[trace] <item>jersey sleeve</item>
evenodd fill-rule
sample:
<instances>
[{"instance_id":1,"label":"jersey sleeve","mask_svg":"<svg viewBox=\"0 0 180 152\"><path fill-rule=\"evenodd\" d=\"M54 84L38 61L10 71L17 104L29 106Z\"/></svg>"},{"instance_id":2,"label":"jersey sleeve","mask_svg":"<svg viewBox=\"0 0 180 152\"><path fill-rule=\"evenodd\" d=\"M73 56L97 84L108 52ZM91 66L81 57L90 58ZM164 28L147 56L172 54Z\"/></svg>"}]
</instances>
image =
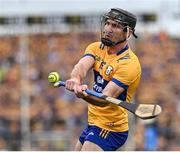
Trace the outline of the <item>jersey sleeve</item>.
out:
<instances>
[{"instance_id":1,"label":"jersey sleeve","mask_svg":"<svg viewBox=\"0 0 180 152\"><path fill-rule=\"evenodd\" d=\"M86 56L90 56L94 58L95 60L96 54L96 45L98 44L95 43L93 43L89 45L88 46L85 51L83 57Z\"/></svg>"},{"instance_id":2,"label":"jersey sleeve","mask_svg":"<svg viewBox=\"0 0 180 152\"><path fill-rule=\"evenodd\" d=\"M116 70L113 76L111 81L112 81L119 86L125 89L128 89L129 85L135 81L140 74L140 69L139 69L138 65L130 63L126 63L128 64L121 65L121 67Z\"/></svg>"}]
</instances>

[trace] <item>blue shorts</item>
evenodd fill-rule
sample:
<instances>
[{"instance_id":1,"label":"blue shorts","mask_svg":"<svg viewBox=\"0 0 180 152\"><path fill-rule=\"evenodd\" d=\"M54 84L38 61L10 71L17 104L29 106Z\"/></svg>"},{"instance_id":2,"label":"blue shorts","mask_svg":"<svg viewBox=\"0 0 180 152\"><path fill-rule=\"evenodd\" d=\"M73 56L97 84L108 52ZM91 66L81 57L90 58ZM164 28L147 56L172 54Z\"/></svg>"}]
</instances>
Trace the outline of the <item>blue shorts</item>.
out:
<instances>
[{"instance_id":1,"label":"blue shorts","mask_svg":"<svg viewBox=\"0 0 180 152\"><path fill-rule=\"evenodd\" d=\"M114 151L121 147L125 142L127 139L128 135L128 131L122 132L114 132L103 129L93 125L88 125L87 128L84 129L79 139L80 143L81 141L82 146L85 141L89 141L94 143L100 147L105 151Z\"/></svg>"}]
</instances>

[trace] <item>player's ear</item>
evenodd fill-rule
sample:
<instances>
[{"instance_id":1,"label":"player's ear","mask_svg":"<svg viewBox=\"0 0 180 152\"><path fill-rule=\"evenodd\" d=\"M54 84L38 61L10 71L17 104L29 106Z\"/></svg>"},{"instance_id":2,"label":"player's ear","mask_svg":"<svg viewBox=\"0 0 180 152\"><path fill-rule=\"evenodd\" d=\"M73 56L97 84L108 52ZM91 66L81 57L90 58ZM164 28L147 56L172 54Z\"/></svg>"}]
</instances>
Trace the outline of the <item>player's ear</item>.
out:
<instances>
[{"instance_id":1,"label":"player's ear","mask_svg":"<svg viewBox=\"0 0 180 152\"><path fill-rule=\"evenodd\" d=\"M127 32L127 27L128 26L124 27L123 32Z\"/></svg>"},{"instance_id":2,"label":"player's ear","mask_svg":"<svg viewBox=\"0 0 180 152\"><path fill-rule=\"evenodd\" d=\"M127 40L130 39L131 35L133 34L133 30L128 26L126 26L123 30L125 33L126 31L126 38Z\"/></svg>"}]
</instances>

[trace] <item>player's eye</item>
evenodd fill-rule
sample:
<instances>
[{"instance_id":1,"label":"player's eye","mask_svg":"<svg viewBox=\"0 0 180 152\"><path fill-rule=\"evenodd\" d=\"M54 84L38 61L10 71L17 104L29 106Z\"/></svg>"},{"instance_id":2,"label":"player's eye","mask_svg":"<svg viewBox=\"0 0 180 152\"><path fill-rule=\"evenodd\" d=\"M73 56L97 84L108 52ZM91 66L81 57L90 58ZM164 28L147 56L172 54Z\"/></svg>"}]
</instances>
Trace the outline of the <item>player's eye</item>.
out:
<instances>
[{"instance_id":1,"label":"player's eye","mask_svg":"<svg viewBox=\"0 0 180 152\"><path fill-rule=\"evenodd\" d=\"M112 23L112 27L115 28L119 28L119 24L116 23Z\"/></svg>"},{"instance_id":2,"label":"player's eye","mask_svg":"<svg viewBox=\"0 0 180 152\"><path fill-rule=\"evenodd\" d=\"M106 20L105 25L110 25L110 23L111 22L107 21Z\"/></svg>"}]
</instances>

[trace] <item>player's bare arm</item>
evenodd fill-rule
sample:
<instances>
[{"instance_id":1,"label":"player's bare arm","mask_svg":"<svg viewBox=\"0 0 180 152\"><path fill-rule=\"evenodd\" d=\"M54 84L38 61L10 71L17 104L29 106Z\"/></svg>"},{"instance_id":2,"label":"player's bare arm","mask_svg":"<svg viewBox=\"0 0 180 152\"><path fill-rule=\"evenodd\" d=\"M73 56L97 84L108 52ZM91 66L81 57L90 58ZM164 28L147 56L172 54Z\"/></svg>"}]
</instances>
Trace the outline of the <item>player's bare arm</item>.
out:
<instances>
[{"instance_id":1,"label":"player's bare arm","mask_svg":"<svg viewBox=\"0 0 180 152\"><path fill-rule=\"evenodd\" d=\"M81 85L84 78L86 77L87 73L92 67L94 63L94 58L93 58L89 56L84 56L86 57L81 58L79 61L74 67L71 73L71 77L70 79L66 81L66 89L71 90L69 91L74 91L77 95L77 92L82 92L82 91L87 89L87 86L83 85L83 86Z\"/></svg>"},{"instance_id":2,"label":"player's bare arm","mask_svg":"<svg viewBox=\"0 0 180 152\"><path fill-rule=\"evenodd\" d=\"M124 91L124 88L120 87L113 82L111 80L104 89L102 93L107 96L113 97L116 98Z\"/></svg>"}]
</instances>

